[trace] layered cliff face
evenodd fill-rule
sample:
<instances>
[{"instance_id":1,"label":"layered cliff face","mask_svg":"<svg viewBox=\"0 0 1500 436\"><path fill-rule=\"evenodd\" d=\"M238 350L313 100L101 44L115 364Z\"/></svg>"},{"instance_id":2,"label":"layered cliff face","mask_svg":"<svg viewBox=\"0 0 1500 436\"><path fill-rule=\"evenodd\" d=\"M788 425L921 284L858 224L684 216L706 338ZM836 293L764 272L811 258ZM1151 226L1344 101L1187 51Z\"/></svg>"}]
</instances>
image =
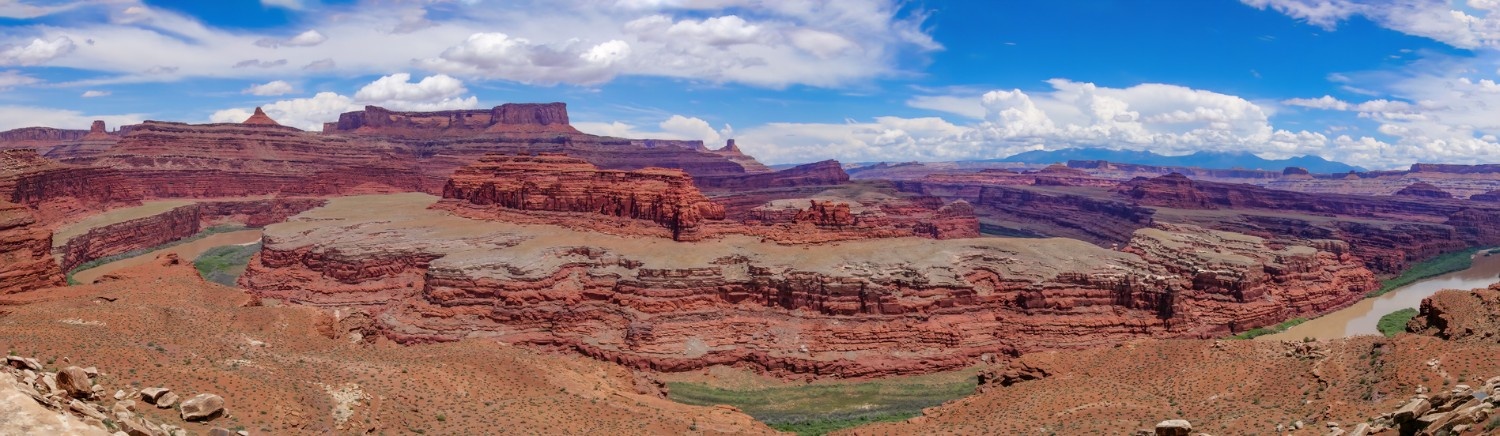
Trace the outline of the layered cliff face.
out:
<instances>
[{"instance_id":1,"label":"layered cliff face","mask_svg":"<svg viewBox=\"0 0 1500 436\"><path fill-rule=\"evenodd\" d=\"M1454 197L1451 194L1429 183L1423 182L1418 182L1407 186L1396 192L1392 195L1398 196L1402 196L1445 199Z\"/></svg>"},{"instance_id":2,"label":"layered cliff face","mask_svg":"<svg viewBox=\"0 0 1500 436\"><path fill-rule=\"evenodd\" d=\"M1347 256L1314 247L1271 247L1258 238L1186 227L1139 232L1128 253L1070 240L990 238L947 240L912 238L853 241L807 249L734 234L697 242L623 237L542 225L472 221L426 208L434 197L405 194L330 200L329 204L267 228L264 250L254 259L240 284L262 296L321 306L356 306L371 312L381 334L402 342L448 341L471 336L567 348L636 367L675 371L720 364L749 364L778 373L807 373L828 376L869 376L959 368L986 354L1009 355L1028 350L1098 346L1145 336L1211 336L1327 309L1364 294L1373 284L1371 274ZM1194 250L1213 241L1234 241L1216 255L1194 255Z\"/></svg>"},{"instance_id":3,"label":"layered cliff face","mask_svg":"<svg viewBox=\"0 0 1500 436\"><path fill-rule=\"evenodd\" d=\"M970 204L974 210L982 229L986 232L1013 235L1041 235L1074 238L1109 247L1117 247L1128 242L1136 230L1150 226L1155 221L1153 209L1100 195L1093 191L1070 191L971 183L973 180L951 180L944 177L918 181L901 181L893 183L902 191L937 197L946 200L963 200Z\"/></svg>"},{"instance_id":4,"label":"layered cliff face","mask_svg":"<svg viewBox=\"0 0 1500 436\"><path fill-rule=\"evenodd\" d=\"M1471 291L1447 290L1441 291L1423 300L1418 314L1407 323L1406 330L1413 333L1434 336L1448 340L1470 341L1492 344L1500 344L1500 283L1485 289L1475 289Z\"/></svg>"},{"instance_id":5,"label":"layered cliff face","mask_svg":"<svg viewBox=\"0 0 1500 436\"><path fill-rule=\"evenodd\" d=\"M362 111L341 114L338 121L324 124L324 133L377 134L387 136L408 136L413 137L434 136L470 135L476 132L505 133L551 133L580 134L577 130L571 127L565 103L513 103L494 107L488 110L457 110L430 112L398 112L376 106L368 106Z\"/></svg>"},{"instance_id":6,"label":"layered cliff face","mask_svg":"<svg viewBox=\"0 0 1500 436\"><path fill-rule=\"evenodd\" d=\"M51 232L38 221L28 207L0 199L0 295L61 285L63 281L61 271L51 255Z\"/></svg>"},{"instance_id":7,"label":"layered cliff face","mask_svg":"<svg viewBox=\"0 0 1500 436\"><path fill-rule=\"evenodd\" d=\"M586 220L607 218L650 221L660 225L673 240L694 240L700 238L699 228L704 220L720 220L724 218L723 208L704 197L693 184L691 178L681 171L655 168L632 171L601 170L584 160L562 155L543 154L534 156L508 155L488 155L477 163L457 170L443 189L443 198L457 201L441 203L440 207L482 213L486 210L469 207L474 206L522 211L583 212Z\"/></svg>"},{"instance_id":8,"label":"layered cliff face","mask_svg":"<svg viewBox=\"0 0 1500 436\"><path fill-rule=\"evenodd\" d=\"M1266 226L1267 237L1288 238L1327 238L1348 241L1356 255L1367 260L1371 268L1381 272L1396 273L1402 270L1411 262L1468 246L1500 243L1500 208L1490 204L1448 199L1436 194L1381 197L1329 194L1312 194L1274 190L1248 185L1193 181L1171 175L1152 179L1139 178L1122 184L1115 192L1141 204L1182 209L1235 209L1240 216L1209 217L1185 215L1186 219L1202 224L1238 231L1245 222Z\"/></svg>"},{"instance_id":9,"label":"layered cliff face","mask_svg":"<svg viewBox=\"0 0 1500 436\"><path fill-rule=\"evenodd\" d=\"M681 171L656 168L632 171L602 170L580 159L562 155L542 154L538 155L489 155L475 164L456 171L443 190L444 200L434 207L472 218L527 223L546 223L613 234L665 237L681 241L692 241L732 234L756 235L787 244L815 243L848 240L917 236L941 239L978 237L978 224L970 205L960 202L946 205L937 197L899 198L868 191L856 199L832 194L819 198L780 198L777 194L785 191L762 192L751 197L766 202L748 211L727 212L725 207L706 198L693 184L693 179Z\"/></svg>"},{"instance_id":10,"label":"layered cliff face","mask_svg":"<svg viewBox=\"0 0 1500 436\"><path fill-rule=\"evenodd\" d=\"M122 173L114 169L62 164L42 157L33 150L28 149L0 150L0 199L35 208L42 218L50 220L60 217L105 208L138 202L143 196Z\"/></svg>"},{"instance_id":11,"label":"layered cliff face","mask_svg":"<svg viewBox=\"0 0 1500 436\"><path fill-rule=\"evenodd\" d=\"M354 142L344 138L332 138L272 124L219 124L195 125L151 121L143 124L124 135L117 145L96 157L70 160L82 164L115 169L126 175L146 196L157 198L235 197L283 193L325 195L422 190L422 178L408 163L392 162L396 150L388 145Z\"/></svg>"},{"instance_id":12,"label":"layered cliff face","mask_svg":"<svg viewBox=\"0 0 1500 436\"><path fill-rule=\"evenodd\" d=\"M323 205L326 200L309 198L279 198L273 199L199 202L174 208L159 214L98 227L59 243L55 249L62 271L70 271L80 265L93 260L127 252L154 247L197 234L207 226L225 223L233 223L251 227L259 227L282 221L295 214Z\"/></svg>"}]
</instances>

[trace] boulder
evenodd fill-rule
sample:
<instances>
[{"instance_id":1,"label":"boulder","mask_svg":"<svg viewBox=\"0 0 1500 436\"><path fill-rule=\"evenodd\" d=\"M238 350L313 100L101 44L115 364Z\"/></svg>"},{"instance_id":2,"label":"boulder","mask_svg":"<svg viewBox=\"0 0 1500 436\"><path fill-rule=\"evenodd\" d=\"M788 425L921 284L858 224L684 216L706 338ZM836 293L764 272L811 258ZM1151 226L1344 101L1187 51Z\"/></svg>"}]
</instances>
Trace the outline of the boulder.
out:
<instances>
[{"instance_id":1,"label":"boulder","mask_svg":"<svg viewBox=\"0 0 1500 436\"><path fill-rule=\"evenodd\" d=\"M178 401L179 397L176 393L170 392L166 392L156 399L155 404L157 408L166 409L172 407Z\"/></svg>"},{"instance_id":2,"label":"boulder","mask_svg":"<svg viewBox=\"0 0 1500 436\"><path fill-rule=\"evenodd\" d=\"M236 433L224 428L215 427L209 430L208 436L237 436Z\"/></svg>"},{"instance_id":3,"label":"boulder","mask_svg":"<svg viewBox=\"0 0 1500 436\"><path fill-rule=\"evenodd\" d=\"M1191 434L1192 430L1192 425L1186 420L1178 419L1162 421L1155 426L1155 434L1158 436L1187 436Z\"/></svg>"},{"instance_id":4,"label":"boulder","mask_svg":"<svg viewBox=\"0 0 1500 436\"><path fill-rule=\"evenodd\" d=\"M170 392L170 389L166 388L153 387L142 389L140 392L141 398L146 402L150 404L155 404L159 398L160 398L165 394Z\"/></svg>"},{"instance_id":5,"label":"boulder","mask_svg":"<svg viewBox=\"0 0 1500 436\"><path fill-rule=\"evenodd\" d=\"M40 371L42 369L42 365L36 359L17 356L7 356L6 358L7 364L16 368L26 370Z\"/></svg>"},{"instance_id":6,"label":"boulder","mask_svg":"<svg viewBox=\"0 0 1500 436\"><path fill-rule=\"evenodd\" d=\"M107 416L92 406L76 399L69 402L68 409L85 417L97 419L102 421L109 418Z\"/></svg>"},{"instance_id":7,"label":"boulder","mask_svg":"<svg viewBox=\"0 0 1500 436\"><path fill-rule=\"evenodd\" d=\"M1432 405L1427 399L1421 398L1415 398L1396 411L1393 417L1395 422L1400 423L1408 421L1424 415L1432 409Z\"/></svg>"},{"instance_id":8,"label":"boulder","mask_svg":"<svg viewBox=\"0 0 1500 436\"><path fill-rule=\"evenodd\" d=\"M84 369L76 366L70 366L63 369L57 373L56 379L58 387L68 393L68 395L77 398L89 398L93 396L93 384Z\"/></svg>"},{"instance_id":9,"label":"boulder","mask_svg":"<svg viewBox=\"0 0 1500 436\"><path fill-rule=\"evenodd\" d=\"M224 406L224 399L216 394L200 393L184 401L181 406L181 415L182 419L190 421L199 421L212 419L222 414Z\"/></svg>"}]
</instances>

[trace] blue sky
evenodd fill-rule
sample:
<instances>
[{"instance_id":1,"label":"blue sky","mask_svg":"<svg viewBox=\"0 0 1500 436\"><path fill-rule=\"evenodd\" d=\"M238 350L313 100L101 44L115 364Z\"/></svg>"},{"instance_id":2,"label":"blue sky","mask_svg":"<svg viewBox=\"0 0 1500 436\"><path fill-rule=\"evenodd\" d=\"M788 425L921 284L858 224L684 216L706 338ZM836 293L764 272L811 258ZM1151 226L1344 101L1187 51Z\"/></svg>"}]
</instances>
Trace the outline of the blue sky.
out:
<instances>
[{"instance_id":1,"label":"blue sky","mask_svg":"<svg viewBox=\"0 0 1500 436\"><path fill-rule=\"evenodd\" d=\"M729 137L765 162L991 159L1029 150L1090 146L1181 154L1200 150L1247 151L1272 158L1311 154L1374 168L1403 167L1413 162L1500 163L1500 77L1500 0L1145 0L1004 1L790 0L112 0L83 1L0 0L0 129L37 125L83 129L94 118L116 125L150 119L202 122L239 121L258 105L283 123L309 129L367 103L405 110L480 108L508 102L567 101L575 126L588 132L620 136L701 139L717 145Z\"/></svg>"}]
</instances>

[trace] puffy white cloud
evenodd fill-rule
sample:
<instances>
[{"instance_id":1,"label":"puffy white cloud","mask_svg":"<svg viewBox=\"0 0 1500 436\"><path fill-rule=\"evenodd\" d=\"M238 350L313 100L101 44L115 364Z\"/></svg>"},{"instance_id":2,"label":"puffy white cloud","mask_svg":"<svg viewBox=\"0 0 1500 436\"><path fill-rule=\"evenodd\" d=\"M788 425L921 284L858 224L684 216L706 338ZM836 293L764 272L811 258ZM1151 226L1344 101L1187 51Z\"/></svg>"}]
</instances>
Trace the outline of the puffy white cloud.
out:
<instances>
[{"instance_id":1,"label":"puffy white cloud","mask_svg":"<svg viewBox=\"0 0 1500 436\"><path fill-rule=\"evenodd\" d=\"M93 90L88 90L81 94L81 97L86 98L91 98L104 97L113 94L109 91Z\"/></svg>"},{"instance_id":2,"label":"puffy white cloud","mask_svg":"<svg viewBox=\"0 0 1500 436\"><path fill-rule=\"evenodd\" d=\"M994 90L964 98L954 95L911 99L909 105L963 115L977 120L961 126L939 118L878 117L871 121L849 121L837 124L807 123L774 123L740 132L737 142L744 150L772 163L802 162L832 158L848 161L953 160L996 158L1031 150L1077 147L1101 147L1150 151L1168 154L1184 154L1199 151L1250 151L1272 159L1305 154L1329 155L1329 145L1335 142L1322 133L1277 129L1270 123L1271 110L1237 96L1173 85L1147 83L1125 88L1102 87L1089 83L1053 78L1050 91ZM1356 157L1367 158L1371 150L1386 151L1376 146ZM1360 139L1346 138L1347 143L1361 144Z\"/></svg>"},{"instance_id":3,"label":"puffy white cloud","mask_svg":"<svg viewBox=\"0 0 1500 436\"><path fill-rule=\"evenodd\" d=\"M702 2L617 2L601 0L560 0L553 2L520 2L501 8L469 1L375 1L325 14L308 14L304 24L313 30L291 35L210 27L195 18L133 0L82 3L68 13L106 15L109 21L71 20L59 25L21 25L0 38L0 44L11 44L10 64L41 63L108 74L74 84L84 86L206 77L266 80L311 75L351 75L382 74L416 67L465 79L497 79L532 84L598 85L620 76L651 76L779 88L791 85L838 86L875 77L901 74L897 60L943 48L922 29L926 14L897 0L845 0L821 6L800 2L767 2L760 0L717 0ZM303 8L313 3L282 0L267 6ZM242 62L241 68L224 69Z\"/></svg>"},{"instance_id":4,"label":"puffy white cloud","mask_svg":"<svg viewBox=\"0 0 1500 436\"><path fill-rule=\"evenodd\" d=\"M426 77L415 83L410 82L411 76L407 73L399 73L380 78L366 85L356 92L354 98L359 101L378 105L397 110L424 110L470 108L477 106L477 98L472 96L465 98L460 96L468 91L461 81L446 75L437 75Z\"/></svg>"},{"instance_id":5,"label":"puffy white cloud","mask_svg":"<svg viewBox=\"0 0 1500 436\"><path fill-rule=\"evenodd\" d=\"M76 47L72 39L64 36L47 39L36 38L24 45L11 45L0 50L0 65L21 65L25 66L38 65L73 52Z\"/></svg>"},{"instance_id":6,"label":"puffy white cloud","mask_svg":"<svg viewBox=\"0 0 1500 436\"><path fill-rule=\"evenodd\" d=\"M320 130L324 122L336 121L340 114L361 109L367 105L376 105L395 110L427 111L474 108L478 106L478 98L471 96L465 98L460 95L467 92L461 81L442 75L426 77L412 84L410 74L398 73L379 78L363 86L351 97L333 92L321 92L310 97L281 100L260 106L267 114L281 124L309 130ZM231 108L214 112L209 116L210 122L241 122L253 113L252 108ZM274 82L257 86L273 86Z\"/></svg>"},{"instance_id":7,"label":"puffy white cloud","mask_svg":"<svg viewBox=\"0 0 1500 436\"><path fill-rule=\"evenodd\" d=\"M359 110L362 106L355 103L353 99L333 92L320 92L309 98L283 100L260 106L269 116L280 124L310 130L320 130L323 123L337 120L338 116L345 112ZM234 108L217 111L210 115L210 121L217 123L239 123L250 117L254 111L244 108Z\"/></svg>"},{"instance_id":8,"label":"puffy white cloud","mask_svg":"<svg viewBox=\"0 0 1500 436\"><path fill-rule=\"evenodd\" d=\"M1458 6L1458 1L1431 0L1371 1L1367 0L1240 0L1244 3L1262 9L1271 9L1329 30L1333 29L1341 22L1357 15L1362 16L1383 27L1409 34L1429 38L1460 48L1500 47L1500 5L1491 0L1470 0L1463 6Z\"/></svg>"},{"instance_id":9,"label":"puffy white cloud","mask_svg":"<svg viewBox=\"0 0 1500 436\"><path fill-rule=\"evenodd\" d=\"M728 124L718 131L702 118L673 115L656 125L659 130L644 130L634 125L618 121L608 122L600 122L578 121L572 122L573 126L581 131L592 134L615 137L645 139L701 140L709 147L717 147L732 134L733 130Z\"/></svg>"},{"instance_id":10,"label":"puffy white cloud","mask_svg":"<svg viewBox=\"0 0 1500 436\"><path fill-rule=\"evenodd\" d=\"M260 96L275 96L288 94L294 91L293 86L288 82L281 80L276 80L262 84L254 84L242 92L242 93Z\"/></svg>"},{"instance_id":11,"label":"puffy white cloud","mask_svg":"<svg viewBox=\"0 0 1500 436\"><path fill-rule=\"evenodd\" d=\"M596 84L611 80L618 72L618 62L629 56L630 48L626 42L614 40L590 46L575 40L556 46L534 43L526 38L514 38L502 33L477 33L469 36L463 43L443 51L439 57L424 59L417 64L431 70L457 74L509 80L531 84L554 84L559 83Z\"/></svg>"},{"instance_id":12,"label":"puffy white cloud","mask_svg":"<svg viewBox=\"0 0 1500 436\"><path fill-rule=\"evenodd\" d=\"M316 30L307 30L307 31L286 39L264 38L256 41L255 45L263 47L275 48L284 46L289 47L309 47L318 45L326 41L328 38Z\"/></svg>"},{"instance_id":13,"label":"puffy white cloud","mask_svg":"<svg viewBox=\"0 0 1500 436\"><path fill-rule=\"evenodd\" d=\"M86 114L79 111L40 107L22 106L0 106L0 130L5 130L35 126L41 126L65 129L85 129L90 126L93 120L103 120L111 126L140 123L145 117L140 114Z\"/></svg>"}]
</instances>

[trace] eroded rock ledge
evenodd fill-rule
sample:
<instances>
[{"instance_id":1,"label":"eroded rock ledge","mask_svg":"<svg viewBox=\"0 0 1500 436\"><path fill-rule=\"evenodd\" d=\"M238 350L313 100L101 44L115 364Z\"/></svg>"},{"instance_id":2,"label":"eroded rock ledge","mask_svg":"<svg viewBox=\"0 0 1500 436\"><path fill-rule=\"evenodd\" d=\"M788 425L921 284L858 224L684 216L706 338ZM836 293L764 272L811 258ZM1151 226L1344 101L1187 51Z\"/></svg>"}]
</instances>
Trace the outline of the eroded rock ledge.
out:
<instances>
[{"instance_id":1,"label":"eroded rock ledge","mask_svg":"<svg viewBox=\"0 0 1500 436\"><path fill-rule=\"evenodd\" d=\"M546 225L470 220L426 207L438 199L420 193L333 199L329 205L267 227L264 250L252 261L240 284L260 296L326 307L356 307L371 314L369 330L401 342L448 341L478 336L509 342L565 347L635 367L674 371L720 364L756 365L775 373L851 377L923 372L967 366L986 354L1006 356L1034 350L1093 347L1141 337L1208 337L1329 310L1358 299L1376 285L1371 274L1338 243L1272 248L1261 238L1184 226L1139 231L1125 251L1113 251L1075 240L990 238L939 240L908 238L840 242L815 248L783 245L740 234L697 242L607 235Z\"/></svg>"}]
</instances>

